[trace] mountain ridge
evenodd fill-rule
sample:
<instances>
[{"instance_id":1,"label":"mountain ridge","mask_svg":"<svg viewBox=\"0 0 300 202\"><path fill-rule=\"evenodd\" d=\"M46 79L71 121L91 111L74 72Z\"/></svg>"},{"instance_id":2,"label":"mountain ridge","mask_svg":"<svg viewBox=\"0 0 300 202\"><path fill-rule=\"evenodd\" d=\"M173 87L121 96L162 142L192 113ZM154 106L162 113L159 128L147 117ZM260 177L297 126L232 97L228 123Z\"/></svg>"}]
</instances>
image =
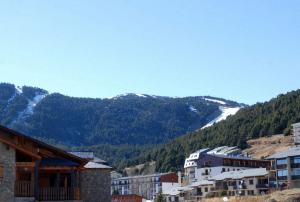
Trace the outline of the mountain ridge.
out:
<instances>
[{"instance_id":1,"label":"mountain ridge","mask_svg":"<svg viewBox=\"0 0 300 202\"><path fill-rule=\"evenodd\" d=\"M25 86L21 87L6 83L0 83L0 111L2 115L0 118L0 123L4 125L35 137L65 144L71 146L76 146L102 144L110 144L114 145L125 144L154 144L166 142L174 138L202 127L223 114L222 107L233 108L242 108L248 105L238 103L234 101L208 96L203 96L173 97L131 93L123 94L110 98L82 98L66 96L59 93L50 93L43 89Z\"/></svg>"}]
</instances>

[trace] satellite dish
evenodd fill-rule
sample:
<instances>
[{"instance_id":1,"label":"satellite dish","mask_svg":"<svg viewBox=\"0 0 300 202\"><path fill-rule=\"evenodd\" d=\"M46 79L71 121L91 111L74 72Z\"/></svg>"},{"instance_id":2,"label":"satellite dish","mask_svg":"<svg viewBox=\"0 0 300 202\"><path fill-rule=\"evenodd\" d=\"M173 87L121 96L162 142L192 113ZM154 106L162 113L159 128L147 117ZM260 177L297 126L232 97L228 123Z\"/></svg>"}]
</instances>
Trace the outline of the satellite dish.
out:
<instances>
[{"instance_id":1,"label":"satellite dish","mask_svg":"<svg viewBox=\"0 0 300 202\"><path fill-rule=\"evenodd\" d=\"M228 201L228 197L224 196L226 197L223 197L223 201L226 202Z\"/></svg>"}]
</instances>

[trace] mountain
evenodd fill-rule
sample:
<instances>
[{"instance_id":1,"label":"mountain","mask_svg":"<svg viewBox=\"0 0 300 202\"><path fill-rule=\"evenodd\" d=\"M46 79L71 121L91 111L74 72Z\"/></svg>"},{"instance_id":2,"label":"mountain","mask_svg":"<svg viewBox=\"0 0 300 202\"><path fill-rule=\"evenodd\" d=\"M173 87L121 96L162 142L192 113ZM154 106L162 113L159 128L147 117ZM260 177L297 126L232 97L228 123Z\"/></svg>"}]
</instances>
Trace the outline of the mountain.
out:
<instances>
[{"instance_id":1,"label":"mountain","mask_svg":"<svg viewBox=\"0 0 300 202\"><path fill-rule=\"evenodd\" d=\"M148 145L164 143L186 133L202 128L208 127L214 123L224 119L228 116L234 114L241 108L247 106L233 101L207 96L201 96L177 98L139 94L127 94L121 95L108 99L79 98L66 96L56 93L49 93L45 90L26 86L21 87L17 87L12 84L0 83L0 123L4 125L24 133L50 142L63 144L69 146L81 146L104 145L108 148L112 145Z\"/></svg>"},{"instance_id":2,"label":"mountain","mask_svg":"<svg viewBox=\"0 0 300 202\"><path fill-rule=\"evenodd\" d=\"M125 166L141 164L142 163L156 161L156 170L162 172L166 171L182 169L185 157L192 152L202 148L211 147L211 148L223 145L238 146L244 149L248 147L247 142L248 140L262 137L269 137L275 134L280 134L291 135L291 123L300 122L300 90L296 90L285 94L281 94L267 102L257 104L241 109L233 116L228 117L227 119L202 130L195 131L174 139L165 144L156 146L145 151L139 157L123 163Z\"/></svg>"}]
</instances>

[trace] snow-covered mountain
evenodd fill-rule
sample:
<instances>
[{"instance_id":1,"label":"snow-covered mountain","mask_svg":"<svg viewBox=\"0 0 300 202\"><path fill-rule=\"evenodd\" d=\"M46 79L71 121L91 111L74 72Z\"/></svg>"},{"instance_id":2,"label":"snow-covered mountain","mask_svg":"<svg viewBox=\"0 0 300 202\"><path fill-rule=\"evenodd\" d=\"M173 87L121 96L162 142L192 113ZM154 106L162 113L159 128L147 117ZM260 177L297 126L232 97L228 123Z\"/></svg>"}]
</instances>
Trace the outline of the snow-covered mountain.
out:
<instances>
[{"instance_id":1,"label":"snow-covered mountain","mask_svg":"<svg viewBox=\"0 0 300 202\"><path fill-rule=\"evenodd\" d=\"M2 83L0 86L0 123L30 135L63 143L69 145L117 144L153 144L165 142L176 137L195 130L208 127L219 121L226 119L227 116L235 114L241 108L246 105L225 99L206 96L182 97L182 98L130 93L116 96L112 98L98 99L69 97L56 93L49 94L48 92L39 88L25 87L17 87L11 84L6 84Z\"/></svg>"}]
</instances>

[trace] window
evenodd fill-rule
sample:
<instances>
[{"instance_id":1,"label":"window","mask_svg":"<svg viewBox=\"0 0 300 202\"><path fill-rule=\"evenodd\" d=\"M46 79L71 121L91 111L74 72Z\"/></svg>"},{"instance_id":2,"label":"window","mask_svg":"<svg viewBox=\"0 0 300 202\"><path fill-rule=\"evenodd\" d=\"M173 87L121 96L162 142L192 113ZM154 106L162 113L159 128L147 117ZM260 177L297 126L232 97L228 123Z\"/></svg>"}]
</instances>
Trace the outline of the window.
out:
<instances>
[{"instance_id":1,"label":"window","mask_svg":"<svg viewBox=\"0 0 300 202\"><path fill-rule=\"evenodd\" d=\"M253 185L253 179L250 179L249 182L250 185Z\"/></svg>"},{"instance_id":2,"label":"window","mask_svg":"<svg viewBox=\"0 0 300 202\"><path fill-rule=\"evenodd\" d=\"M292 173L293 176L300 176L300 169L294 169Z\"/></svg>"},{"instance_id":3,"label":"window","mask_svg":"<svg viewBox=\"0 0 300 202\"><path fill-rule=\"evenodd\" d=\"M287 175L287 169L283 169L285 170L278 170L277 173L278 177L288 176Z\"/></svg>"},{"instance_id":4,"label":"window","mask_svg":"<svg viewBox=\"0 0 300 202\"><path fill-rule=\"evenodd\" d=\"M296 163L294 164L299 163L300 163L300 157L294 157L294 159L293 163Z\"/></svg>"},{"instance_id":5,"label":"window","mask_svg":"<svg viewBox=\"0 0 300 202\"><path fill-rule=\"evenodd\" d=\"M205 187L205 192L208 192L208 187Z\"/></svg>"},{"instance_id":6,"label":"window","mask_svg":"<svg viewBox=\"0 0 300 202\"><path fill-rule=\"evenodd\" d=\"M0 180L2 180L4 176L4 170L3 166L0 166Z\"/></svg>"},{"instance_id":7,"label":"window","mask_svg":"<svg viewBox=\"0 0 300 202\"><path fill-rule=\"evenodd\" d=\"M277 160L276 161L277 166L278 165L282 165L287 164L287 159L279 159Z\"/></svg>"}]
</instances>

